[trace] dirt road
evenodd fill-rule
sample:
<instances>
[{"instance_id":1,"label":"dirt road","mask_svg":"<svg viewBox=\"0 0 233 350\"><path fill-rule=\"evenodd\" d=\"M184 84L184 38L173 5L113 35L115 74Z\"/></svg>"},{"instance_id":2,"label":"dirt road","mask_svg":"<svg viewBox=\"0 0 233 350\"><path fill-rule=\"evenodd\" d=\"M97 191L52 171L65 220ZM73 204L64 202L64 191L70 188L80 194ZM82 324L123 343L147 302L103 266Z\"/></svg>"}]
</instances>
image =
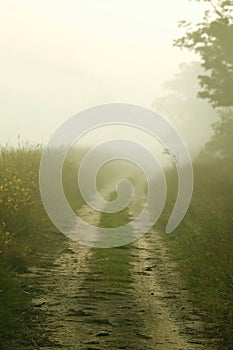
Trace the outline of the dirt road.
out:
<instances>
[{"instance_id":1,"label":"dirt road","mask_svg":"<svg viewBox=\"0 0 233 350\"><path fill-rule=\"evenodd\" d=\"M38 286L41 293L35 292L33 302L35 308L39 308L43 316L34 322L34 326L40 337L35 340L35 349L41 349L100 350L104 349L151 350L163 350L167 349L180 350L209 350L215 348L203 336L203 326L201 311L195 310L191 302L188 290L183 286L177 270L176 262L172 261L159 233L152 231L143 237L127 249L123 247L113 249L99 250L82 246L70 241L66 243L62 252L51 268L33 268L30 278L35 291Z\"/></svg>"}]
</instances>

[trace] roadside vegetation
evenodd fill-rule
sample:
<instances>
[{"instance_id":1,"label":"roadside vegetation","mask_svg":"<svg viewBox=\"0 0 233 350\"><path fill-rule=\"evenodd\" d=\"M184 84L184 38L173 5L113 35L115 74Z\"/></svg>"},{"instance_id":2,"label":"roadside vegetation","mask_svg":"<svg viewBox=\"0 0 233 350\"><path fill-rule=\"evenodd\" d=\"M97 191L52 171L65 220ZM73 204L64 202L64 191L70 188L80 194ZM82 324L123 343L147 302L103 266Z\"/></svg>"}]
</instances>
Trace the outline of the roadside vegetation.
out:
<instances>
[{"instance_id":1,"label":"roadside vegetation","mask_svg":"<svg viewBox=\"0 0 233 350\"><path fill-rule=\"evenodd\" d=\"M201 310L205 311L206 315L207 324L210 324L210 329L204 329L211 336L219 340L220 348L230 349L233 341L233 252L233 218L232 214L233 200L233 164L225 160L221 160L217 159L213 160L199 159L194 164L195 184L192 201L188 211L183 221L175 231L169 234L163 234L164 239L171 249L174 258L178 260L181 273L193 295L193 299ZM175 170L167 171L168 190L169 196L164 213L159 223L159 228L162 233L163 231L175 201L177 185Z\"/></svg>"},{"instance_id":2,"label":"roadside vegetation","mask_svg":"<svg viewBox=\"0 0 233 350\"><path fill-rule=\"evenodd\" d=\"M1 349L33 347L34 341L40 335L34 334L30 327L35 311L32 306L32 299L34 291L27 284L24 274L30 272L31 266L44 267L49 267L60 252L66 239L51 223L43 206L39 189L39 167L43 148L26 145L20 145L16 148L2 147L0 151L0 345ZM79 150L75 149L66 159L63 169L63 184L66 197L75 211L83 206L83 201L77 186L76 193L74 189L74 184L77 180L78 167L87 150L83 149ZM118 250L113 255L113 249L96 250L96 256L101 268L106 265L106 258L109 256L111 269L106 271L106 284L110 273L117 280L120 273L129 274L126 262L127 256L124 249ZM118 226L128 218L128 213L125 211L112 217L102 215L101 225L113 225ZM103 187L106 182L103 175L99 180L99 188Z\"/></svg>"},{"instance_id":3,"label":"roadside vegetation","mask_svg":"<svg viewBox=\"0 0 233 350\"><path fill-rule=\"evenodd\" d=\"M197 76L195 83L199 82L198 97L207 101L214 109L214 115L213 134L211 138L194 161L195 184L192 201L184 220L174 232L164 236L175 256L179 260L182 273L199 307L206 311L206 317L212 324L210 331L214 337L219 338L219 349L232 349L233 339L233 219L232 211L233 205L233 105L233 34L232 1L215 0L199 0L206 2L209 6L201 22L193 24L181 20L180 25L184 31L184 36L175 41L176 46L190 50L198 54L201 60L202 73ZM168 190L169 196L164 214L159 224L161 231L165 225L175 201L177 188L176 174L174 168L167 171ZM182 111L182 101L178 111ZM189 102L189 96L183 101ZM195 137L200 136L196 132ZM218 119L216 123L216 112Z\"/></svg>"},{"instance_id":4,"label":"roadside vegetation","mask_svg":"<svg viewBox=\"0 0 233 350\"><path fill-rule=\"evenodd\" d=\"M191 50L200 56L201 72L194 82L195 87L199 86L198 97L208 102L214 109L213 136L194 160L195 187L191 204L183 221L173 233L163 235L165 241L169 246L174 257L179 263L180 270L199 308L205 311L207 322L211 327L205 331L211 336L219 339L219 349L232 349L233 339L233 200L233 50L233 34L232 1L218 0L200 0L209 3L210 10L206 12L201 23L193 25L184 21L180 23L185 32L183 37L175 41L176 46ZM32 306L32 294L23 277L33 265L44 266L52 263L65 239L50 222L43 207L39 191L39 166L43 148L18 145L17 149L6 147L0 148L0 349L14 348L10 344L17 344L18 349L33 345L33 334L30 330L30 315L33 311ZM93 255L96 259L100 273L104 274L106 291L114 286L118 289L124 288L125 282L130 278L128 250L130 245L113 249L93 249ZM74 191L74 184L77 180L77 167L86 151L82 150L78 153L74 150L67 158L64 164L63 179L64 190L68 200L74 210L81 208L84 204L77 186ZM158 225L161 232L164 228L175 202L177 191L176 171L172 168L167 170L168 195L166 207ZM197 96L188 88L190 95L186 95L186 79L178 100L179 108L172 104L172 114L177 113L177 117L182 119L182 113L189 114L191 95L193 104ZM114 215L101 215L100 227L118 226L129 221L129 216L126 210ZM117 164L98 180L100 189L106 185L106 178L117 179L121 172ZM195 116L201 110L204 119L206 113L212 113L208 107L203 113L202 105L190 112L192 122L200 128L202 124L200 120L196 123ZM195 138L199 136L196 129Z\"/></svg>"},{"instance_id":5,"label":"roadside vegetation","mask_svg":"<svg viewBox=\"0 0 233 350\"><path fill-rule=\"evenodd\" d=\"M20 146L16 149L10 148L1 148L0 153L0 349L7 349L15 347L20 348L20 344L30 346L33 342L34 335L30 328L30 317L33 311L31 302L32 296L32 292L24 281L23 274L28 272L31 266L41 266L44 264L51 264L62 240L62 237L56 230L50 222L43 207L39 191L39 165L42 152L40 147ZM54 234L58 235L54 241ZM47 256L46 260L43 256Z\"/></svg>"}]
</instances>

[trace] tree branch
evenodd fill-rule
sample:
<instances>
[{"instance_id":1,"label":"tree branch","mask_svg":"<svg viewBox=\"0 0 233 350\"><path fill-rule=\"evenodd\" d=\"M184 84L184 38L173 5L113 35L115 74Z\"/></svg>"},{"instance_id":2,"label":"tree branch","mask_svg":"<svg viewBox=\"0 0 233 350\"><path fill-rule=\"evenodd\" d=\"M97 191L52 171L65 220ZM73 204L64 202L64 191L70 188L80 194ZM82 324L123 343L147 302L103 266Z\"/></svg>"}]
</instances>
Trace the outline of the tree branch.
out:
<instances>
[{"instance_id":1,"label":"tree branch","mask_svg":"<svg viewBox=\"0 0 233 350\"><path fill-rule=\"evenodd\" d=\"M218 10L216 5L214 4L212 0L209 0L210 5L211 5L215 12L219 17L224 18L224 15Z\"/></svg>"}]
</instances>

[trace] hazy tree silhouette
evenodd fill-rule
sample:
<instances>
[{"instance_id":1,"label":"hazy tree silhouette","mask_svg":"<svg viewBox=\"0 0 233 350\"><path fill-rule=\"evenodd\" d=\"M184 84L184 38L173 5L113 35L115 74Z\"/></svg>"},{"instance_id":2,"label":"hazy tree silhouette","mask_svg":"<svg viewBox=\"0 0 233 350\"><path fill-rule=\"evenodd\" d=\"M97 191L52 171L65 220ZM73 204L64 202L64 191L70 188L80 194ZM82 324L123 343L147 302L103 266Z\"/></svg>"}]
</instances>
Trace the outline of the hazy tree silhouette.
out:
<instances>
[{"instance_id":1,"label":"hazy tree silhouette","mask_svg":"<svg viewBox=\"0 0 233 350\"><path fill-rule=\"evenodd\" d=\"M195 0L209 3L210 7L205 13L202 21L198 24L194 25L185 21L180 21L180 26L184 28L185 32L184 36L174 41L175 45L182 48L186 48L199 54L201 59L201 65L204 69L204 72L198 76L201 89L198 93L198 97L206 99L215 107L221 108L219 114L221 120L213 125L214 135L206 147L205 153L214 155L224 158L232 158L233 106L233 13L233 1L227 1L219 0L215 1L207 0Z\"/></svg>"},{"instance_id":2,"label":"hazy tree silhouette","mask_svg":"<svg viewBox=\"0 0 233 350\"><path fill-rule=\"evenodd\" d=\"M199 75L199 79L202 89L199 93L198 96L202 98L206 98L216 107L229 107L233 106L233 44L233 1L225 1L221 0L214 2L210 0L201 0L210 3L211 6L210 10L206 11L202 22L195 25L190 24L185 21L180 21L180 26L185 28L186 32L184 36L175 41L175 45L182 48L187 48L194 51L200 55L201 59L201 64L207 73Z\"/></svg>"}]
</instances>

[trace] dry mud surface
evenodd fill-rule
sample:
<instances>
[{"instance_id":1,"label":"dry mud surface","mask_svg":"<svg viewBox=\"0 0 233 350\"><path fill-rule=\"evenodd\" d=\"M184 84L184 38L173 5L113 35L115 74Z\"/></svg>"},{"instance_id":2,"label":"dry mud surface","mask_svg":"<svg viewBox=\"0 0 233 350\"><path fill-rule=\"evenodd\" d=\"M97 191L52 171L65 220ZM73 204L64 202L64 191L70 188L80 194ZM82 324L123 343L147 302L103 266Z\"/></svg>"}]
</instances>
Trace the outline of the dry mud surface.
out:
<instances>
[{"instance_id":1,"label":"dry mud surface","mask_svg":"<svg viewBox=\"0 0 233 350\"><path fill-rule=\"evenodd\" d=\"M35 308L40 310L40 315L32 323L32 327L36 329L39 338L35 340L34 349L74 349L87 350L118 349L139 350L154 349L163 350L167 349L182 350L205 350L214 349L214 345L203 336L204 325L202 319L202 313L194 308L191 302L188 290L183 286L177 270L176 262L169 257L168 251L159 233L155 232L150 232L133 244L132 248L127 250L129 261L129 276L123 281L116 282L110 289L104 287L106 277L97 262L92 248L82 246L72 241L66 242L63 251L50 268L34 268L29 275L32 287L35 291L33 303Z\"/></svg>"}]
</instances>

